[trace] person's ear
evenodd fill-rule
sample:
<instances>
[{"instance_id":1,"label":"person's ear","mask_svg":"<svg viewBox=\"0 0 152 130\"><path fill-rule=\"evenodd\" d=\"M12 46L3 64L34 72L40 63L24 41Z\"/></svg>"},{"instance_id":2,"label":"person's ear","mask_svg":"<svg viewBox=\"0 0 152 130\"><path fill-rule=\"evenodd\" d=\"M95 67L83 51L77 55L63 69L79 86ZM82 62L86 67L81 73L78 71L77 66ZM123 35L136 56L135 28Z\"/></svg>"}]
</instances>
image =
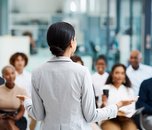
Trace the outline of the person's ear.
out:
<instances>
[{"instance_id":1,"label":"person's ear","mask_svg":"<svg viewBox=\"0 0 152 130\"><path fill-rule=\"evenodd\" d=\"M70 48L73 48L74 44L73 38L70 42Z\"/></svg>"}]
</instances>

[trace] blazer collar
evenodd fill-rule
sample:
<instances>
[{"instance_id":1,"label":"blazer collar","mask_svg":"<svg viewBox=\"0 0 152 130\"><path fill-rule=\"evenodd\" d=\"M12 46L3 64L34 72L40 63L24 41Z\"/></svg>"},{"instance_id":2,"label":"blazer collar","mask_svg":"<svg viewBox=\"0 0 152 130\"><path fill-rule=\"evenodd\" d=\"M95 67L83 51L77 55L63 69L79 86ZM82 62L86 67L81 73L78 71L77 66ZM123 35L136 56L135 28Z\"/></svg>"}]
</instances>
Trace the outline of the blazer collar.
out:
<instances>
[{"instance_id":1,"label":"blazer collar","mask_svg":"<svg viewBox=\"0 0 152 130\"><path fill-rule=\"evenodd\" d=\"M59 57L54 56L52 57L51 58L48 62L72 62L72 60L68 57L63 56L59 56Z\"/></svg>"}]
</instances>

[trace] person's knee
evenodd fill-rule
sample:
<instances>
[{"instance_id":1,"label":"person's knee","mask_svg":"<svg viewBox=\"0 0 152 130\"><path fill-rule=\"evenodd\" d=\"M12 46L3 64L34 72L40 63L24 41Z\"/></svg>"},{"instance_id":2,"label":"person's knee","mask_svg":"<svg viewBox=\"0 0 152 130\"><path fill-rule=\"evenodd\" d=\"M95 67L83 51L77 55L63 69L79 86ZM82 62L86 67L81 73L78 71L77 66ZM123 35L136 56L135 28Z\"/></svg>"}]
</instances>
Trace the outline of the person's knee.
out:
<instances>
[{"instance_id":1,"label":"person's knee","mask_svg":"<svg viewBox=\"0 0 152 130\"><path fill-rule=\"evenodd\" d=\"M135 123L131 118L123 117L124 118L120 117L121 130L137 130L137 127Z\"/></svg>"},{"instance_id":2,"label":"person's knee","mask_svg":"<svg viewBox=\"0 0 152 130\"><path fill-rule=\"evenodd\" d=\"M121 129L119 125L119 124L113 122L109 120L106 121L101 124L101 129L104 130L121 130Z\"/></svg>"},{"instance_id":3,"label":"person's knee","mask_svg":"<svg viewBox=\"0 0 152 130\"><path fill-rule=\"evenodd\" d=\"M131 122L125 122L123 123L122 130L137 130L137 127L135 123L130 121Z\"/></svg>"}]
</instances>

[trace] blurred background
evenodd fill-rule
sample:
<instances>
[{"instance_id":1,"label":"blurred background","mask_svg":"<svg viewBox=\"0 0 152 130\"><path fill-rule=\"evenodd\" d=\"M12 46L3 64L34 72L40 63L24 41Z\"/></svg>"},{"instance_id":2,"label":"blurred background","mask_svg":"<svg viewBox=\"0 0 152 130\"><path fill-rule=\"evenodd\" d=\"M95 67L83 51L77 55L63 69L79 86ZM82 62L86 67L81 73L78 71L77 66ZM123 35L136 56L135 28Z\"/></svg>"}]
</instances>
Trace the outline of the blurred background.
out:
<instances>
[{"instance_id":1,"label":"blurred background","mask_svg":"<svg viewBox=\"0 0 152 130\"><path fill-rule=\"evenodd\" d=\"M10 55L17 51L26 53L29 57L30 61L27 68L30 71L42 63L47 61L50 57L51 53L49 51L48 46L46 40L46 31L49 25L56 22L61 21L65 21L71 23L75 27L78 45L76 52L77 55L81 56L84 61L85 65L89 67L90 70L94 70L93 62L99 54L105 54L108 59L108 70L114 63L121 62L128 66L128 61L129 55L131 50L137 49L142 52L143 56L143 62L149 65L152 65L151 55L152 57L152 51L151 33L152 25L151 20L152 16L151 7L152 6L151 2L152 0L84 0L19 0L0 0L0 69L8 63Z\"/></svg>"}]
</instances>

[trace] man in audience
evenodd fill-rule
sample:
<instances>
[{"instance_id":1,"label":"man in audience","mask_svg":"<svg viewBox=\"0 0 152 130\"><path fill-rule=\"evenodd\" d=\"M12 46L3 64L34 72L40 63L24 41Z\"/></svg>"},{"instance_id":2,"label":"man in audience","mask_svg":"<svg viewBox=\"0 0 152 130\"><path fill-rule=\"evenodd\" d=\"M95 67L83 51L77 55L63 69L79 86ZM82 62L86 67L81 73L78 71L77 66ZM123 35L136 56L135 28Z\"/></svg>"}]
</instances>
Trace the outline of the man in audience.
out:
<instances>
[{"instance_id":1,"label":"man in audience","mask_svg":"<svg viewBox=\"0 0 152 130\"><path fill-rule=\"evenodd\" d=\"M140 86L143 80L147 79L151 77L152 77L152 67L145 65L141 63L142 59L142 54L137 50L135 50L131 52L130 57L130 64L128 68L127 69L127 74L129 78L131 81L133 90L134 90L135 95L138 95Z\"/></svg>"},{"instance_id":2,"label":"man in audience","mask_svg":"<svg viewBox=\"0 0 152 130\"><path fill-rule=\"evenodd\" d=\"M136 104L136 107L139 108L144 107L143 114L143 125L146 130L151 130L152 128L152 78L146 80L144 80L141 85L140 88L139 94L139 98Z\"/></svg>"}]
</instances>

